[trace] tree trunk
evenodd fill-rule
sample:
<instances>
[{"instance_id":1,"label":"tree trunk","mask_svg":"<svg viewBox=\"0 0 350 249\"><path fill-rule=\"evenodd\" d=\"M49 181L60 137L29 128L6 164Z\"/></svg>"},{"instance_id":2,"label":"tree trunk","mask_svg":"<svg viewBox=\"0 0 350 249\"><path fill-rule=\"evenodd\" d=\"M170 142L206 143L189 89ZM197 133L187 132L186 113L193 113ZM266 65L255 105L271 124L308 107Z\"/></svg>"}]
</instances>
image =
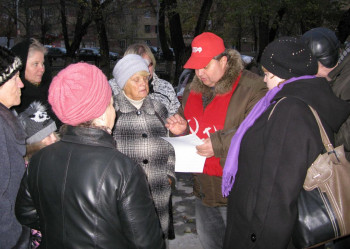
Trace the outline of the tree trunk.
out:
<instances>
[{"instance_id":1,"label":"tree trunk","mask_svg":"<svg viewBox=\"0 0 350 249\"><path fill-rule=\"evenodd\" d=\"M179 14L175 10L177 6L177 0L163 0L160 5L164 4L163 8L168 11L168 17L170 29L172 47L174 48L176 65L175 73L174 78L174 85L178 85L178 79L183 69L183 66L186 62L190 56L191 52L191 47L186 47L184 42ZM195 36L203 32L206 26L207 21L208 17L213 1L211 0L204 0L202 4L201 9L195 30Z\"/></svg>"},{"instance_id":2,"label":"tree trunk","mask_svg":"<svg viewBox=\"0 0 350 249\"><path fill-rule=\"evenodd\" d=\"M31 22L30 14L29 3L28 5L29 1L30 0L26 0L24 1L25 9L25 25L26 33L26 37L28 40L31 36L30 22Z\"/></svg>"},{"instance_id":3,"label":"tree trunk","mask_svg":"<svg viewBox=\"0 0 350 249\"><path fill-rule=\"evenodd\" d=\"M338 38L341 43L344 43L349 35L350 35L350 7L344 14L341 19L338 25Z\"/></svg>"},{"instance_id":4,"label":"tree trunk","mask_svg":"<svg viewBox=\"0 0 350 249\"><path fill-rule=\"evenodd\" d=\"M273 25L272 23L271 28L269 34L269 42L272 42L276 37L276 35L279 29L279 24L287 10L288 9L284 6L283 6L278 10L276 18L273 21Z\"/></svg>"},{"instance_id":5,"label":"tree trunk","mask_svg":"<svg viewBox=\"0 0 350 249\"><path fill-rule=\"evenodd\" d=\"M269 32L268 19L264 18L265 17L260 17L259 20L259 48L257 60L259 63L263 51L266 46L268 45L269 41Z\"/></svg>"},{"instance_id":6,"label":"tree trunk","mask_svg":"<svg viewBox=\"0 0 350 249\"><path fill-rule=\"evenodd\" d=\"M46 29L44 25L44 17L43 4L43 0L40 0L40 7L39 5L40 13L40 20L41 36L41 43L44 44L46 43L45 38Z\"/></svg>"},{"instance_id":7,"label":"tree trunk","mask_svg":"<svg viewBox=\"0 0 350 249\"><path fill-rule=\"evenodd\" d=\"M70 45L69 40L67 28L67 22L65 10L65 0L60 0L61 13L61 17L62 31L64 38L66 50L67 50L66 65L72 63L70 62L74 61L75 56L75 52L79 47L83 36L87 33L87 29L90 24L92 21L91 14L88 14L87 18L83 24L83 20L85 12L86 7L82 4L79 5L79 10L78 10L74 36L72 43Z\"/></svg>"},{"instance_id":8,"label":"tree trunk","mask_svg":"<svg viewBox=\"0 0 350 249\"><path fill-rule=\"evenodd\" d=\"M93 17L94 21L96 25L97 33L100 47L100 51L101 55L99 63L99 67L109 79L110 75L110 66L109 51L109 47L105 24L102 11L102 7L99 0L94 0L92 1ZM111 0L106 0L108 1L104 1L105 6L111 2Z\"/></svg>"},{"instance_id":9,"label":"tree trunk","mask_svg":"<svg viewBox=\"0 0 350 249\"><path fill-rule=\"evenodd\" d=\"M167 37L165 27L165 8L166 6L165 1L161 1L158 16L158 32L160 45L163 52L164 59L167 61L173 61L174 59L173 53L171 51L168 46Z\"/></svg>"},{"instance_id":10,"label":"tree trunk","mask_svg":"<svg viewBox=\"0 0 350 249\"><path fill-rule=\"evenodd\" d=\"M213 1L211 0L204 0L201 7L200 13L198 18L197 23L195 30L194 36L196 36L202 33L205 29L210 11Z\"/></svg>"}]
</instances>

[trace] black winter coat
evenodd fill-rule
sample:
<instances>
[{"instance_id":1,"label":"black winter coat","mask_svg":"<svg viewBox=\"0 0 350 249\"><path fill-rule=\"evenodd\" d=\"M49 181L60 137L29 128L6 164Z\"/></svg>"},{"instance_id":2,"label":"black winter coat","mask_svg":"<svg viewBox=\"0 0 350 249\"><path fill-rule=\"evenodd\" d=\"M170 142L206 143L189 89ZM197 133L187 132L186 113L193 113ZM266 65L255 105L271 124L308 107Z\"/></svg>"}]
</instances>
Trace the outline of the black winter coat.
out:
<instances>
[{"instance_id":1,"label":"black winter coat","mask_svg":"<svg viewBox=\"0 0 350 249\"><path fill-rule=\"evenodd\" d=\"M67 126L62 138L59 142L44 148L32 157L27 171L22 180L16 203L16 215L19 221L23 224L41 231L43 236L41 248L59 249L94 248L146 248L150 249L165 248L160 225L150 193L146 177L141 167L115 149L112 136L100 129Z\"/></svg>"},{"instance_id":2,"label":"black winter coat","mask_svg":"<svg viewBox=\"0 0 350 249\"><path fill-rule=\"evenodd\" d=\"M332 142L333 134L350 114L350 105L336 97L333 93L329 85L324 79L316 78L305 80L300 80L285 85L276 95L272 101L276 101L283 97L288 97L280 102L269 119L267 119L274 105L273 103L256 121L245 134L241 144L239 158L239 166L235 182L228 199L228 217L224 245L226 249L240 248L253 249L282 249L287 248L290 242L294 224L297 216L297 200L305 179L308 168L320 153L323 153L324 148L316 121L307 104L316 109Z\"/></svg>"}]
</instances>

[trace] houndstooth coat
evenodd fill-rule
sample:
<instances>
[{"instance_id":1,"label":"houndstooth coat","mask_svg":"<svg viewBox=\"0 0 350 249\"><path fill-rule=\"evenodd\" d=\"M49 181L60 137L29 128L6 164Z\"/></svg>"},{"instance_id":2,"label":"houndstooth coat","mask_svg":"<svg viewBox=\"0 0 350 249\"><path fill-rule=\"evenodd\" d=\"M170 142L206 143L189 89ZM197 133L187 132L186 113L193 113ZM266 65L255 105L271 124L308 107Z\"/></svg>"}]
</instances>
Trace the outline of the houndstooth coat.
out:
<instances>
[{"instance_id":1,"label":"houndstooth coat","mask_svg":"<svg viewBox=\"0 0 350 249\"><path fill-rule=\"evenodd\" d=\"M168 179L170 177L174 183L175 180L174 166L175 164L175 155L173 147L167 142L161 138L169 135L164 125L165 119L169 116L165 106L157 101L153 101L149 96L146 97L141 108L137 110L126 98L122 92L115 97L115 108L117 112L117 120L114 129L113 134L116 144L117 149L131 158L142 166L147 176L155 206L159 217L162 229L166 238L168 234L169 220L169 204L171 189Z\"/></svg>"}]
</instances>

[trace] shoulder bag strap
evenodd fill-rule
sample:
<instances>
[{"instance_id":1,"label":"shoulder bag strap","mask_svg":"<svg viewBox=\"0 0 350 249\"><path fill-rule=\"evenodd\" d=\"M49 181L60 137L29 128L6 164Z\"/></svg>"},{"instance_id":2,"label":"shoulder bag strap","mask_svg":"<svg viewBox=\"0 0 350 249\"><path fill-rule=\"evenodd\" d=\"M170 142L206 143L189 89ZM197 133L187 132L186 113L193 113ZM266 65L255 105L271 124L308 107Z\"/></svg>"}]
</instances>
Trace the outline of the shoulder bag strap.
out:
<instances>
[{"instance_id":1,"label":"shoulder bag strap","mask_svg":"<svg viewBox=\"0 0 350 249\"><path fill-rule=\"evenodd\" d=\"M334 147L330 141L322 123L320 119L318 114L314 108L309 105L308 106L310 109L315 118L318 125L322 141L325 148L327 152L331 157L333 162L338 162L339 160L336 155L334 148ZM287 97L282 97L284 98L279 99L271 111L268 118L269 120L278 103Z\"/></svg>"}]
</instances>

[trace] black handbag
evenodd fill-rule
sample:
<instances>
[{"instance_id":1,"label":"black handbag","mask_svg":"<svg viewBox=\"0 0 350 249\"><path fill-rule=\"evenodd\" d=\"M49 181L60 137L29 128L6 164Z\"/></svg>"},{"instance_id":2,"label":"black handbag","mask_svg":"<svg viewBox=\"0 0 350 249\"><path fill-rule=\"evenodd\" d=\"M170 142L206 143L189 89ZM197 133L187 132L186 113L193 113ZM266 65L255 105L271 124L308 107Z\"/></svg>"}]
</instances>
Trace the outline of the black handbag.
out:
<instances>
[{"instance_id":1,"label":"black handbag","mask_svg":"<svg viewBox=\"0 0 350 249\"><path fill-rule=\"evenodd\" d=\"M298 218L295 225L292 238L294 246L298 248L313 248L333 240L350 234L350 163L346 159L343 146L335 148L331 144L317 113L311 106L309 106L317 121L324 146L327 152L319 155L307 171L307 175L301 192L298 201Z\"/></svg>"}]
</instances>

